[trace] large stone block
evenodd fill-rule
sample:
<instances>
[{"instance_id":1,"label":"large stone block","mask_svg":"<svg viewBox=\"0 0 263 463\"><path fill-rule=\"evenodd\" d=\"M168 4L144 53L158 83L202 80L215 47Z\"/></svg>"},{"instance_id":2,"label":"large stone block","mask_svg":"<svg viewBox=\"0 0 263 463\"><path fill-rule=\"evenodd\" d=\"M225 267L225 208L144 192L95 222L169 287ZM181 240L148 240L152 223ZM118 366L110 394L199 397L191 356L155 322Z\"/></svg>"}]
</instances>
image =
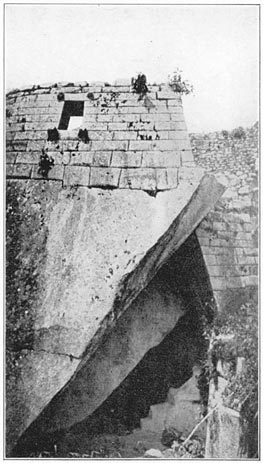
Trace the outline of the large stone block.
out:
<instances>
[{"instance_id":1,"label":"large stone block","mask_svg":"<svg viewBox=\"0 0 263 463\"><path fill-rule=\"evenodd\" d=\"M42 149L44 149L45 144L46 140L31 140L28 142L27 149L29 151L40 151L40 153Z\"/></svg>"},{"instance_id":2,"label":"large stone block","mask_svg":"<svg viewBox=\"0 0 263 463\"><path fill-rule=\"evenodd\" d=\"M161 167L165 168L166 167L179 167L180 165L180 153L171 151L165 152L151 151L149 152L144 152L143 154L142 163L142 167L154 167L156 168Z\"/></svg>"},{"instance_id":3,"label":"large stone block","mask_svg":"<svg viewBox=\"0 0 263 463\"><path fill-rule=\"evenodd\" d=\"M15 164L13 168L12 177L30 178L32 170L32 164Z\"/></svg>"},{"instance_id":4,"label":"large stone block","mask_svg":"<svg viewBox=\"0 0 263 463\"><path fill-rule=\"evenodd\" d=\"M77 185L84 186L89 186L90 169L89 167L73 166L66 166L64 172L63 183L66 187L67 185L72 186Z\"/></svg>"},{"instance_id":5,"label":"large stone block","mask_svg":"<svg viewBox=\"0 0 263 463\"><path fill-rule=\"evenodd\" d=\"M193 162L194 160L194 159L193 155L192 150L182 150L181 153L181 157L182 165L187 164L185 163Z\"/></svg>"},{"instance_id":6,"label":"large stone block","mask_svg":"<svg viewBox=\"0 0 263 463\"><path fill-rule=\"evenodd\" d=\"M155 169L147 168L140 168L138 169L122 169L119 186L120 188L142 189L147 190L156 190L157 184L156 173Z\"/></svg>"},{"instance_id":7,"label":"large stone block","mask_svg":"<svg viewBox=\"0 0 263 463\"><path fill-rule=\"evenodd\" d=\"M177 93L173 92L173 90L167 88L166 90L164 89L159 92L157 92L157 98L161 100L164 99L170 100L174 100L179 103L181 103L181 96Z\"/></svg>"},{"instance_id":8,"label":"large stone block","mask_svg":"<svg viewBox=\"0 0 263 463\"><path fill-rule=\"evenodd\" d=\"M227 288L227 282L229 280L224 277L215 277L211 275L210 274L210 279L213 290L223 290ZM240 287L238 286L233 286L236 287ZM208 272L209 274L209 271Z\"/></svg>"},{"instance_id":9,"label":"large stone block","mask_svg":"<svg viewBox=\"0 0 263 463\"><path fill-rule=\"evenodd\" d=\"M89 184L90 186L101 187L113 187L117 188L118 187L121 169L110 167L112 168L101 168L91 167L90 183Z\"/></svg>"},{"instance_id":10,"label":"large stone block","mask_svg":"<svg viewBox=\"0 0 263 463\"><path fill-rule=\"evenodd\" d=\"M14 166L11 164L6 164L5 173L7 178L11 178L13 175L13 170Z\"/></svg>"},{"instance_id":11,"label":"large stone block","mask_svg":"<svg viewBox=\"0 0 263 463\"><path fill-rule=\"evenodd\" d=\"M128 126L126 122L113 122L108 124L108 130L111 131L126 131Z\"/></svg>"},{"instance_id":12,"label":"large stone block","mask_svg":"<svg viewBox=\"0 0 263 463\"><path fill-rule=\"evenodd\" d=\"M10 148L9 151L25 151L28 149L30 149L30 145L31 143L35 143L34 141L23 140L19 141L14 141L9 145L8 143L7 148Z\"/></svg>"},{"instance_id":13,"label":"large stone block","mask_svg":"<svg viewBox=\"0 0 263 463\"><path fill-rule=\"evenodd\" d=\"M32 176L32 178L36 179L40 179L59 180L63 181L64 171L64 166L62 165L56 165L52 166L50 170L48 172L46 177L45 177L40 173L39 172L39 166L37 165L33 167Z\"/></svg>"},{"instance_id":14,"label":"large stone block","mask_svg":"<svg viewBox=\"0 0 263 463\"><path fill-rule=\"evenodd\" d=\"M176 130L176 126L175 122L167 121L168 122L158 121L156 122L155 123L155 129L158 131L163 131L161 130L168 131L172 131Z\"/></svg>"},{"instance_id":15,"label":"large stone block","mask_svg":"<svg viewBox=\"0 0 263 463\"><path fill-rule=\"evenodd\" d=\"M128 149L128 141L119 141L115 140L117 141L92 141L91 147L93 151L101 151L112 150L116 150L121 151L119 150L124 150L124 151Z\"/></svg>"},{"instance_id":16,"label":"large stone block","mask_svg":"<svg viewBox=\"0 0 263 463\"><path fill-rule=\"evenodd\" d=\"M106 152L100 151L102 152L94 152L93 161L92 165L94 166L98 166L109 167L111 160L112 155L111 151L104 151Z\"/></svg>"},{"instance_id":17,"label":"large stone block","mask_svg":"<svg viewBox=\"0 0 263 463\"><path fill-rule=\"evenodd\" d=\"M113 135L113 140L136 140L137 136L137 134L134 130L134 132L130 131L115 131Z\"/></svg>"},{"instance_id":18,"label":"large stone block","mask_svg":"<svg viewBox=\"0 0 263 463\"><path fill-rule=\"evenodd\" d=\"M33 164L38 164L38 163L40 159L40 153L38 152L21 152L17 154L16 162L26 164L26 163Z\"/></svg>"},{"instance_id":19,"label":"large stone block","mask_svg":"<svg viewBox=\"0 0 263 463\"><path fill-rule=\"evenodd\" d=\"M7 152L6 155L6 164L14 164L16 160L17 156L19 156L21 153L23 156L23 153L9 152ZM25 161L21 161L19 162L23 162Z\"/></svg>"},{"instance_id":20,"label":"large stone block","mask_svg":"<svg viewBox=\"0 0 263 463\"><path fill-rule=\"evenodd\" d=\"M79 151L81 152L76 151L72 151L71 153L70 164L73 165L77 165L88 166L92 165L93 161L94 152L90 151Z\"/></svg>"},{"instance_id":21,"label":"large stone block","mask_svg":"<svg viewBox=\"0 0 263 463\"><path fill-rule=\"evenodd\" d=\"M156 173L157 189L160 190L167 190L177 188L178 184L178 169L176 168L159 169L161 168L157 169L156 168Z\"/></svg>"},{"instance_id":22,"label":"large stone block","mask_svg":"<svg viewBox=\"0 0 263 463\"><path fill-rule=\"evenodd\" d=\"M142 152L134 151L114 151L112 155L111 166L114 167L140 167L142 162Z\"/></svg>"},{"instance_id":23,"label":"large stone block","mask_svg":"<svg viewBox=\"0 0 263 463\"><path fill-rule=\"evenodd\" d=\"M95 141L112 140L114 135L113 132L107 131L106 130L102 131L88 130L88 135L90 140L93 141L93 140Z\"/></svg>"}]
</instances>

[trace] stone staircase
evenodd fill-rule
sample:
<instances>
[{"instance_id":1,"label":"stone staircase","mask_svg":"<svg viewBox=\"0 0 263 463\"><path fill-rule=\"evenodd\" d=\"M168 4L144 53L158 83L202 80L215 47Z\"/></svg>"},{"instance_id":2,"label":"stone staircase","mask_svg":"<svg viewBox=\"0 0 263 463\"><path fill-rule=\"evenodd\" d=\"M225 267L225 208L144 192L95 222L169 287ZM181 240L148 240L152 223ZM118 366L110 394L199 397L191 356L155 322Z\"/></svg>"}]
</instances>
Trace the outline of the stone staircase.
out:
<instances>
[{"instance_id":1,"label":"stone staircase","mask_svg":"<svg viewBox=\"0 0 263 463\"><path fill-rule=\"evenodd\" d=\"M141 419L141 427L142 431L157 432L161 434L163 430L172 427L183 434L183 436L187 437L196 425L200 422L202 417L201 412L202 410L200 393L198 387L198 376L200 375L201 371L199 367L194 367L192 377L178 389L170 388L167 397L166 402L150 406L149 416ZM205 423L197 429L196 434L201 437L204 438L206 434L206 425Z\"/></svg>"}]
</instances>

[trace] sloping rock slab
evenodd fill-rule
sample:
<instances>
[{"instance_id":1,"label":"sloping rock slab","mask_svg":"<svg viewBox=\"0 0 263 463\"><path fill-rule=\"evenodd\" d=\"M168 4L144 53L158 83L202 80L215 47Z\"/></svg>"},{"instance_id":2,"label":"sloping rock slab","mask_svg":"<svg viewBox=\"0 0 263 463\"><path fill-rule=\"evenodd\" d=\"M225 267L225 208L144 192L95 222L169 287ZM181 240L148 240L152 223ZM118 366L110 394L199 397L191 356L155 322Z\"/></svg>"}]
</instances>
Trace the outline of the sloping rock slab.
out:
<instances>
[{"instance_id":1,"label":"sloping rock slab","mask_svg":"<svg viewBox=\"0 0 263 463\"><path fill-rule=\"evenodd\" d=\"M48 403L52 400L52 408L54 412L54 400L61 404L67 400L69 393L72 410L72 421L69 425L74 422L74 403L85 403L85 395L77 385L92 356L121 316L148 284L168 259L183 243L218 200L225 188L213 175L203 177L197 188L197 182L187 183L182 182L177 190L162 193L153 198L140 191L111 191L79 189L70 195L67 190L62 191L52 206L46 220L49 233L46 246L47 254L43 280L46 284L41 289L34 322L35 332L35 341L34 350L29 353L24 352L19 376L16 380L16 387L14 395L16 399L13 415L10 419L13 443L41 413L41 426L43 432L58 429L60 425L60 411L56 408L57 416L50 415ZM62 368L54 375L49 360L50 355L66 356L70 363L70 368L65 369L62 361ZM15 427L12 422L21 402L26 411L26 417L19 420L19 425ZM47 352L47 362L39 363L39 352ZM105 395L101 394L100 403L110 394L108 389ZM29 377L34 387L32 392L26 379ZM130 372L124 371L120 381ZM95 409L86 410L87 417ZM76 412L75 422L79 420ZM53 381L54 376L60 381ZM33 372L33 377L28 374Z\"/></svg>"}]
</instances>

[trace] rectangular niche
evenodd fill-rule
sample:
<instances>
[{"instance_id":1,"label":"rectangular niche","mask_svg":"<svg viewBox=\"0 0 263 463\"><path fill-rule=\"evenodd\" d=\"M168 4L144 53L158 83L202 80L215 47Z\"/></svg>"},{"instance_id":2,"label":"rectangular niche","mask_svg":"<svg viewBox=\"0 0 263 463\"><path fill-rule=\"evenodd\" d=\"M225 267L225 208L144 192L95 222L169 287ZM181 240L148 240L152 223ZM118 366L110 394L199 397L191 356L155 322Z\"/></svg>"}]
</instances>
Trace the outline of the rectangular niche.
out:
<instances>
[{"instance_id":1,"label":"rectangular niche","mask_svg":"<svg viewBox=\"0 0 263 463\"><path fill-rule=\"evenodd\" d=\"M77 128L81 126L83 122L84 105L84 101L65 101L64 104L60 121L58 129L61 130L72 130Z\"/></svg>"}]
</instances>

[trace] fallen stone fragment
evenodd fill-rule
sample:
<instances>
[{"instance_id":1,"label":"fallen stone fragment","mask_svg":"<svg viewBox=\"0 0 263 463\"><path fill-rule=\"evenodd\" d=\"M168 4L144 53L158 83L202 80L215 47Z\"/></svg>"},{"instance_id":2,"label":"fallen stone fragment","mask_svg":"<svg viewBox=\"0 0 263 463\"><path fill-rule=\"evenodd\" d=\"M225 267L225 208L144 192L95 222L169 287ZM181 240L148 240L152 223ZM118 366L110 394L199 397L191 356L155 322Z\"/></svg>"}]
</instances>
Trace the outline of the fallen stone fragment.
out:
<instances>
[{"instance_id":1,"label":"fallen stone fragment","mask_svg":"<svg viewBox=\"0 0 263 463\"><path fill-rule=\"evenodd\" d=\"M145 452L144 457L149 458L164 458L164 457L161 451L157 449L150 449Z\"/></svg>"}]
</instances>

